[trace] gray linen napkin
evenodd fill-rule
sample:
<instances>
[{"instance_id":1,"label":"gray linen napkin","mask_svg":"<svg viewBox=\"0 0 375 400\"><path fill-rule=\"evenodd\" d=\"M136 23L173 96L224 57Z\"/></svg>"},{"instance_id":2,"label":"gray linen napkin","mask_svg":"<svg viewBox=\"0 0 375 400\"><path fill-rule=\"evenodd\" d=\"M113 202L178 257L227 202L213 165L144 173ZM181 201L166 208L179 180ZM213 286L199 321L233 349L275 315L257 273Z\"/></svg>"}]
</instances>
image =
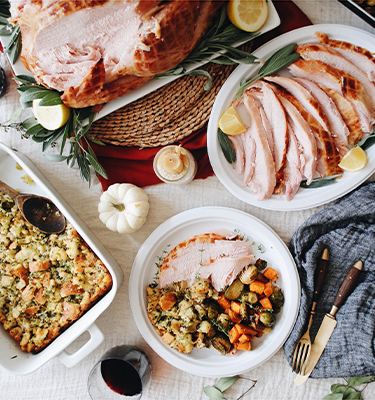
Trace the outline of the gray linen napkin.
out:
<instances>
[{"instance_id":1,"label":"gray linen napkin","mask_svg":"<svg viewBox=\"0 0 375 400\"><path fill-rule=\"evenodd\" d=\"M299 271L302 292L299 314L294 328L284 347L285 354L290 364L294 348L300 337L304 333L312 301L314 282L314 274L320 254L326 245L330 251L330 262L326 280L323 287L314 322L310 332L314 338L325 313L329 311L336 295L339 286L348 270L356 260L361 259L364 263L364 269L361 273L358 285L337 314L337 325L318 363L311 376L315 378L343 377L375 374L375 209L375 182L366 184L342 199L312 216L296 231L292 238L290 247Z\"/></svg>"}]
</instances>

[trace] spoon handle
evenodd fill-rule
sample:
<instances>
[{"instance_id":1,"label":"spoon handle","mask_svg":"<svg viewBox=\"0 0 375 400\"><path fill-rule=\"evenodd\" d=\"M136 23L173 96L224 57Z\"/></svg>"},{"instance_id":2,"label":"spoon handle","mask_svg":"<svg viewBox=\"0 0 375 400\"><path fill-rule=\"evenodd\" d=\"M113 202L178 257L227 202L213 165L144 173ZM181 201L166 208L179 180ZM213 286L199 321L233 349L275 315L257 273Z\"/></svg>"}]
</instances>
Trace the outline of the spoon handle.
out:
<instances>
[{"instance_id":1,"label":"spoon handle","mask_svg":"<svg viewBox=\"0 0 375 400\"><path fill-rule=\"evenodd\" d=\"M20 193L6 184L4 182L0 181L0 191L1 191L7 194L14 199L18 198L17 197Z\"/></svg>"}]
</instances>

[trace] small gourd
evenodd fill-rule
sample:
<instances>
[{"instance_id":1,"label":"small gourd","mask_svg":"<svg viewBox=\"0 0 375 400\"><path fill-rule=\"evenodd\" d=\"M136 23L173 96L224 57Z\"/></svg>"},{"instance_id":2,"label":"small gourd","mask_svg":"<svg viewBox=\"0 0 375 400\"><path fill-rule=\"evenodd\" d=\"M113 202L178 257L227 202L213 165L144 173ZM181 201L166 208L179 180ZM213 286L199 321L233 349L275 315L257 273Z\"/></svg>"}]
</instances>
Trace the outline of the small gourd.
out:
<instances>
[{"instance_id":1,"label":"small gourd","mask_svg":"<svg viewBox=\"0 0 375 400\"><path fill-rule=\"evenodd\" d=\"M149 203L147 194L144 190L132 184L113 184L101 195L98 207L99 215L100 220L104 223L109 230L121 233L132 233L140 229L146 221L149 209Z\"/></svg>"}]
</instances>

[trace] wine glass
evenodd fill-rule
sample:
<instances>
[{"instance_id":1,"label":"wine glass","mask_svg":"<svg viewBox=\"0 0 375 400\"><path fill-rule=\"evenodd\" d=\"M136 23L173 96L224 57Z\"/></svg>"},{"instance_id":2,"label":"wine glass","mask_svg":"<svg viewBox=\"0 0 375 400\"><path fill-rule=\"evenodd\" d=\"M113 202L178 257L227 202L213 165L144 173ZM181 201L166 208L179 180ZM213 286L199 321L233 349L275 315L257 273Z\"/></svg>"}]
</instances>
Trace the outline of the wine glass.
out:
<instances>
[{"instance_id":1,"label":"wine glass","mask_svg":"<svg viewBox=\"0 0 375 400\"><path fill-rule=\"evenodd\" d=\"M139 400L142 396L142 392L150 377L151 368L149 360L145 353L133 346L121 345L123 346L117 346L107 351L95 365L90 372L88 379L88 391L92 400L126 400L124 399Z\"/></svg>"}]
</instances>

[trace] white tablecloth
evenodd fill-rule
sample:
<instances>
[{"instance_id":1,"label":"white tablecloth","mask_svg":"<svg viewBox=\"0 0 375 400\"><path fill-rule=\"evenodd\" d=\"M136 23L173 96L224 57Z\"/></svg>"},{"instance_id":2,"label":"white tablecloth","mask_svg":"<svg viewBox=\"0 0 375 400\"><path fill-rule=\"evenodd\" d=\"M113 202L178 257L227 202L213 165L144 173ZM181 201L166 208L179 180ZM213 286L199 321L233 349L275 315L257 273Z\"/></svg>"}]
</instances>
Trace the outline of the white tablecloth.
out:
<instances>
[{"instance_id":1,"label":"white tablecloth","mask_svg":"<svg viewBox=\"0 0 375 400\"><path fill-rule=\"evenodd\" d=\"M271 212L246 205L229 194L215 177L202 181L194 181L191 185L184 187L161 185L154 186L147 189L151 202L151 209L147 223L142 230L131 236L120 236L107 230L98 219L97 208L98 199L101 193L98 184L94 184L90 189L81 180L77 170L69 170L65 164L56 164L48 162L40 151L40 147L31 141L21 140L16 132L4 132L0 130L0 140L18 149L32 158L34 162L61 195L75 210L118 261L124 271L124 282L111 306L96 322L105 335L105 342L97 350L78 365L70 369L65 368L58 360L53 360L32 375L21 377L13 376L0 370L0 400L89 400L86 385L88 373L94 364L107 349L117 344L134 344L145 350L150 357L153 369L152 378L144 393L143 400L196 400L201 399L203 386L214 380L196 377L180 371L170 366L157 356L145 343L136 328L129 307L127 284L133 259L140 245L150 232L169 217L184 210L196 207L212 205L234 207L248 212L263 220L273 228L287 242L295 230L314 210L295 212ZM246 398L257 400L285 400L294 399L313 400L320 399L329 392L330 385L341 380L309 380L303 387L294 387L292 371L286 362L282 351L260 367L245 375L259 382ZM310 0L295 1L315 23L340 23L355 26L375 33L372 28L337 2L333 0L314 1ZM7 121L18 106L16 93L12 90L0 100L0 122ZM365 399L375 399L375 384L364 391ZM1 62L4 67L5 61L3 57ZM78 339L78 343L82 343L83 339Z\"/></svg>"}]
</instances>

